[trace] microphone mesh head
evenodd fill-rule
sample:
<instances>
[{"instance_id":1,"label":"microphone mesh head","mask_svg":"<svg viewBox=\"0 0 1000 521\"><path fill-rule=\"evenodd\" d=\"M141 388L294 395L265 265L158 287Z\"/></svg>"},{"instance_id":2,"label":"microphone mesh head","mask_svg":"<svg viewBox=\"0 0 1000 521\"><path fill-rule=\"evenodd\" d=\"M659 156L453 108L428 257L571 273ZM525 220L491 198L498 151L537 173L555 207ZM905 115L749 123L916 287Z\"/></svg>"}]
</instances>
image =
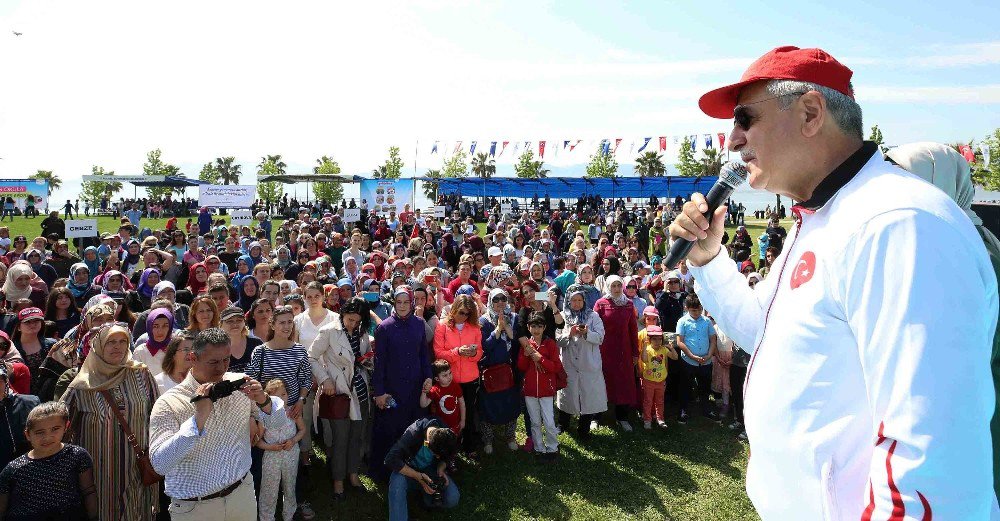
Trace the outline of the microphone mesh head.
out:
<instances>
[{"instance_id":1,"label":"microphone mesh head","mask_svg":"<svg viewBox=\"0 0 1000 521\"><path fill-rule=\"evenodd\" d=\"M745 165L735 162L728 162L723 165L720 172L719 180L735 188L739 186L748 179L748 171Z\"/></svg>"}]
</instances>

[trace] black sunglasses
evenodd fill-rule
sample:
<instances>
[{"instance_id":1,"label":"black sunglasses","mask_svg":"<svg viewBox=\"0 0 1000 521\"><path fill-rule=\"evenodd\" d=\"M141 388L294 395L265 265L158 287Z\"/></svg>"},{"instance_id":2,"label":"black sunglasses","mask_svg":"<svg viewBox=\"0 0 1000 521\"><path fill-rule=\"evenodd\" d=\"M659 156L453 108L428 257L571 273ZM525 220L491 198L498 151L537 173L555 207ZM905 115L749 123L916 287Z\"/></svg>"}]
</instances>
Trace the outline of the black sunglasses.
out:
<instances>
[{"instance_id":1,"label":"black sunglasses","mask_svg":"<svg viewBox=\"0 0 1000 521\"><path fill-rule=\"evenodd\" d=\"M792 92L759 100L744 104L737 105L734 109L734 119L735 125L742 129L744 132L748 131L753 124L757 117L752 114L748 108L749 106L788 96L801 96L806 92Z\"/></svg>"},{"instance_id":2,"label":"black sunglasses","mask_svg":"<svg viewBox=\"0 0 1000 521\"><path fill-rule=\"evenodd\" d=\"M499 296L492 299L492 302L496 303L501 302L506 302L508 301L507 297L501 296Z\"/></svg>"}]
</instances>

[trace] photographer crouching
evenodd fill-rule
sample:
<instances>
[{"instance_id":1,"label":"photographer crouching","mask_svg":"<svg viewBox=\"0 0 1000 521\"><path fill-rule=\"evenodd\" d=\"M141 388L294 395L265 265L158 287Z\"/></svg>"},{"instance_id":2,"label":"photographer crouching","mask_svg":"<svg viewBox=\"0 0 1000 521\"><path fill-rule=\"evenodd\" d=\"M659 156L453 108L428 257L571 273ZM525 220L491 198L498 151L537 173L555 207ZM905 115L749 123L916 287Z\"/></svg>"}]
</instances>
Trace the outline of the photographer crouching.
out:
<instances>
[{"instance_id":1,"label":"photographer crouching","mask_svg":"<svg viewBox=\"0 0 1000 521\"><path fill-rule=\"evenodd\" d=\"M455 456L459 441L453 431L437 418L422 418L410 425L387 453L385 464L391 471L388 490L389 521L405 521L409 519L407 497L409 491L420 489L425 506L437 508L452 508L457 505L460 498L458 488L445 472L447 462Z\"/></svg>"},{"instance_id":2,"label":"photographer crouching","mask_svg":"<svg viewBox=\"0 0 1000 521\"><path fill-rule=\"evenodd\" d=\"M150 459L155 470L165 476L165 492L171 499L168 510L172 520L249 521L258 519L252 478L249 474L251 463L252 424L255 417L261 421L266 429L277 428L285 411L281 399L266 395L259 382L236 373L227 373L230 361L230 338L222 329L210 328L200 332L194 340L192 352L187 355L193 365L184 381L162 395L153 406L150 422Z\"/></svg>"}]
</instances>

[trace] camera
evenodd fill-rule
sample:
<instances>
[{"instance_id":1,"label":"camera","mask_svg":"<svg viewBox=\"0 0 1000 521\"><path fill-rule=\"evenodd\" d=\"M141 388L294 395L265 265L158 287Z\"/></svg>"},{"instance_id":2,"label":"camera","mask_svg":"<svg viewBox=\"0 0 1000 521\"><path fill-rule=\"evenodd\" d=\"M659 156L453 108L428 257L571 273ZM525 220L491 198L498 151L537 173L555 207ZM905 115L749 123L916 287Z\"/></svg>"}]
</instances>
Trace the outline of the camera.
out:
<instances>
[{"instance_id":1,"label":"camera","mask_svg":"<svg viewBox=\"0 0 1000 521\"><path fill-rule=\"evenodd\" d=\"M213 403L221 399L229 396L246 384L249 378L245 377L237 380L223 380L216 383L210 388L208 399L210 399ZM205 397L199 395L192 398L191 401L192 403L196 402Z\"/></svg>"},{"instance_id":2,"label":"camera","mask_svg":"<svg viewBox=\"0 0 1000 521\"><path fill-rule=\"evenodd\" d=\"M444 493L447 487L447 482L443 476L435 476L433 480L429 485L434 491L431 497L431 507L442 507L444 504Z\"/></svg>"}]
</instances>

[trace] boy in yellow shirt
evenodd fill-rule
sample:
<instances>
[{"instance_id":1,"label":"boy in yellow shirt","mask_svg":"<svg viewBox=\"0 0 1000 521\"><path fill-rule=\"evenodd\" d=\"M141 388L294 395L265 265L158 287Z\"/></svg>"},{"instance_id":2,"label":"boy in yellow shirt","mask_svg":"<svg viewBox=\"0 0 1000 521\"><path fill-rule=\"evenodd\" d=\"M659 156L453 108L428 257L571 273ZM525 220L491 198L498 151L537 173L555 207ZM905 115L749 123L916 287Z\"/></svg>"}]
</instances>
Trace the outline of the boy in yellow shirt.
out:
<instances>
[{"instance_id":1,"label":"boy in yellow shirt","mask_svg":"<svg viewBox=\"0 0 1000 521\"><path fill-rule=\"evenodd\" d=\"M646 430L650 429L654 413L658 424L662 429L666 427L663 410L665 382L667 375L667 358L677 360L679 356L672 346L664 342L664 333L660 327L651 325L646 327L646 341L640 344L639 368L642 390L642 403L644 426Z\"/></svg>"}]
</instances>

